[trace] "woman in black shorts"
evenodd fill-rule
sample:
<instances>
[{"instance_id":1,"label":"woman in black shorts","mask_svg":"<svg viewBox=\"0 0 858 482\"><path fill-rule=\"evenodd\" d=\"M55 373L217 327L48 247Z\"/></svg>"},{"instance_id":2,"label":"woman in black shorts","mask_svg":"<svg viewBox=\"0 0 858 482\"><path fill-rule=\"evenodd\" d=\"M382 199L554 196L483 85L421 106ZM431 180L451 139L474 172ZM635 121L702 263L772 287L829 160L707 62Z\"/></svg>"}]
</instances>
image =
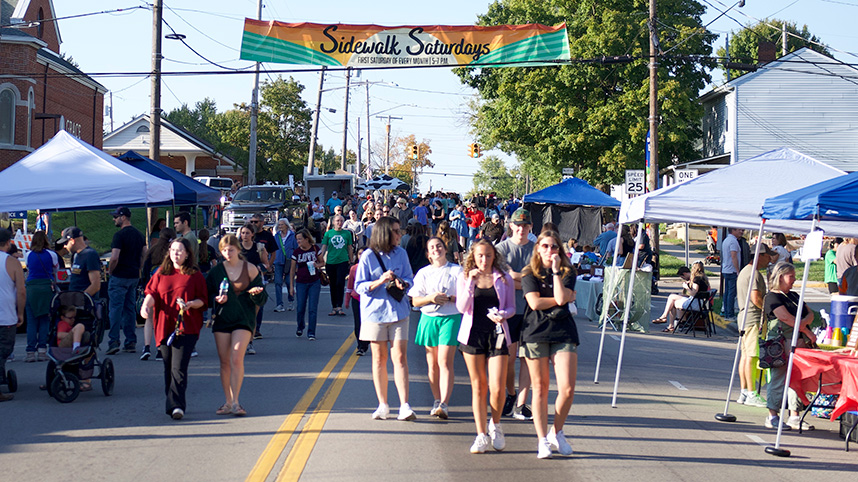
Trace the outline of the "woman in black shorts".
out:
<instances>
[{"instance_id":1,"label":"woman in black shorts","mask_svg":"<svg viewBox=\"0 0 858 482\"><path fill-rule=\"evenodd\" d=\"M504 435L499 423L505 399L505 386L510 338L507 319L515 314L515 286L511 276L507 273L505 263L498 255L493 244L487 240L480 240L473 245L465 261L462 274L457 281L457 309L463 313L458 339L469 372L472 388L472 405L477 431L476 439L470 449L471 453L483 453L490 445L498 452L505 447ZM490 391L491 420L486 428L486 393Z\"/></svg>"},{"instance_id":2,"label":"woman in black shorts","mask_svg":"<svg viewBox=\"0 0 858 482\"><path fill-rule=\"evenodd\" d=\"M263 288L261 275L257 267L241 258L241 247L237 238L229 233L219 241L219 250L225 261L212 268L206 280L209 296L213 298L212 328L220 361L220 376L226 401L216 412L219 415L233 414L239 416L246 415L246 410L239 404L239 396L244 374L244 358L247 347L255 330L257 309L264 304L267 298ZM224 280L228 286L226 294L218 293Z\"/></svg>"}]
</instances>

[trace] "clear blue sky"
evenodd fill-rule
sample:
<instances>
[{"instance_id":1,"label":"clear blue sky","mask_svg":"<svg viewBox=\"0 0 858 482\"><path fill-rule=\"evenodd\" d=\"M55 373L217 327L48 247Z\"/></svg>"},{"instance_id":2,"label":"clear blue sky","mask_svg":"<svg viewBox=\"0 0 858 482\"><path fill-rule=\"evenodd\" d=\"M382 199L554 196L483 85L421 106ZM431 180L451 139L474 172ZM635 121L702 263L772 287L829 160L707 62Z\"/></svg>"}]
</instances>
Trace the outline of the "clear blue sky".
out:
<instances>
[{"instance_id":1,"label":"clear blue sky","mask_svg":"<svg viewBox=\"0 0 858 482\"><path fill-rule=\"evenodd\" d=\"M370 114L380 112L404 118L393 123L392 136L415 135L430 142L436 167L421 178L421 189L436 188L464 192L472 187L471 177L478 161L467 156L467 145L472 141L466 121L467 105L475 92L463 86L448 69L411 70L364 72L361 80L392 82L400 86L376 85L370 89ZM268 0L262 18L294 22L333 22L390 25L473 24L490 2L483 0L438 0L434 2L407 2L386 0L362 1L292 2ZM105 14L61 21L62 51L72 56L85 72L144 72L150 70L151 34L151 11L139 9L120 14ZM238 60L243 18L256 15L256 0L165 0L165 20L177 31L187 36L186 42L210 60L232 68L245 67L251 63ZM747 0L745 7L732 9L728 15L744 25L769 16L805 24L830 47L849 52L858 52L858 40L853 19L858 17L858 0ZM204 77L165 77L162 93L162 107L167 110L208 97L215 99L220 110L230 109L233 103L249 102L253 75L221 75ZM113 92L115 128L149 109L149 80L141 77L101 77L96 79ZM324 93L322 107L337 110L334 114L323 109L319 131L320 143L339 152L342 144L344 88ZM177 41L163 40L164 71L216 70ZM104 0L97 2L54 1L58 17L142 5L142 0ZM349 149L356 149L355 123L366 116L365 90L352 89L349 117ZM318 73L297 73L292 76L307 87L303 98L314 107L318 83ZM708 27L719 34L742 27L725 15ZM707 0L715 7L709 7L703 23L708 22L736 1ZM384 138L384 124L373 116L370 131L373 146ZM326 77L326 88L344 86L344 74L332 73ZM839 60L858 63L858 57L837 53ZM269 70L295 67L276 64L263 64ZM716 70L712 78L719 84L723 76ZM361 125L362 137L366 139L366 124ZM105 130L111 128L106 117ZM716 43L723 46L723 37Z\"/></svg>"}]
</instances>

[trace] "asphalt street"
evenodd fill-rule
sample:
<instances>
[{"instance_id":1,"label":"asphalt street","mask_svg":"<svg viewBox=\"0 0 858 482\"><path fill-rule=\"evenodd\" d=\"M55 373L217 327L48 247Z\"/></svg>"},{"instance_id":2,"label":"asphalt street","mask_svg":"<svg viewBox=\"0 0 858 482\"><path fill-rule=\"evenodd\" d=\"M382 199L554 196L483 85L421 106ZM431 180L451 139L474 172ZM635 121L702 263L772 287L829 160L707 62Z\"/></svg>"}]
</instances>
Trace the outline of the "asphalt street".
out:
<instances>
[{"instance_id":1,"label":"asphalt street","mask_svg":"<svg viewBox=\"0 0 858 482\"><path fill-rule=\"evenodd\" d=\"M411 404L419 415L415 422L375 421L369 417L377 404L372 384L370 356L355 357L352 317L327 317L331 304L326 290L321 297L317 342L295 337L295 312L272 313L273 301L266 306L263 339L255 342L258 354L246 358L246 377L241 398L248 417L218 416L213 413L223 402L213 338L209 330L203 332L198 347L200 356L191 361L187 416L175 422L164 413L163 370L159 361L140 362L137 354L115 354L117 377L115 395L105 398L96 380L92 392L82 393L75 402L62 405L37 387L44 381L45 363L23 363L25 335L18 335L14 361L6 366L16 371L21 384L14 400L0 405L0 481L133 480L143 479L197 481L284 480L324 481L329 480L457 480L634 480L647 481L773 480L798 481L838 478L858 470L858 454L845 452L836 422L811 418L817 430L803 433L785 432L780 444L793 452L790 458L774 458L763 449L774 442L776 433L763 427L765 409L730 404L730 412L739 418L735 423L717 422L714 415L723 411L736 339L722 329L712 338L656 333L627 335L616 408L611 406L620 335L608 331L598 384L593 384L600 333L596 324L580 316L577 321L581 339L576 397L566 431L575 451L573 456L536 459L536 438L532 423L503 419L508 447L503 452L472 455L467 451L475 436L467 371L460 355L456 360L456 385L447 422L427 416L433 400L426 382L426 363L422 347L409 345ZM654 297L653 313L660 310L676 283L662 282L662 296ZM392 409L398 405L392 381L390 391ZM412 315L412 340L418 318Z\"/></svg>"}]
</instances>

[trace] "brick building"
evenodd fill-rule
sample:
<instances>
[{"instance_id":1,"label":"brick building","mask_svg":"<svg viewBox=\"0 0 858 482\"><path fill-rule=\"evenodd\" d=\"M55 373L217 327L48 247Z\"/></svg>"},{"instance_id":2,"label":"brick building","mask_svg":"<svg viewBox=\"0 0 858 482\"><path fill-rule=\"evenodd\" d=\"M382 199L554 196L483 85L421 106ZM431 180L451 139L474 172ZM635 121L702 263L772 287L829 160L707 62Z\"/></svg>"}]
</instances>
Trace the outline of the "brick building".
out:
<instances>
[{"instance_id":1,"label":"brick building","mask_svg":"<svg viewBox=\"0 0 858 482\"><path fill-rule=\"evenodd\" d=\"M57 21L39 21L56 17L52 0L0 0L0 170L5 169L48 141L57 132L62 129L96 147L101 149L103 136L103 98L107 89L60 56L61 37Z\"/></svg>"},{"instance_id":2,"label":"brick building","mask_svg":"<svg viewBox=\"0 0 858 482\"><path fill-rule=\"evenodd\" d=\"M229 157L217 151L213 146L183 129L162 118L161 125L160 162L165 165L187 175L222 177L226 177L244 183L244 170ZM139 116L105 136L102 149L109 154L117 156L131 150L148 157L150 144L150 119L148 113Z\"/></svg>"}]
</instances>

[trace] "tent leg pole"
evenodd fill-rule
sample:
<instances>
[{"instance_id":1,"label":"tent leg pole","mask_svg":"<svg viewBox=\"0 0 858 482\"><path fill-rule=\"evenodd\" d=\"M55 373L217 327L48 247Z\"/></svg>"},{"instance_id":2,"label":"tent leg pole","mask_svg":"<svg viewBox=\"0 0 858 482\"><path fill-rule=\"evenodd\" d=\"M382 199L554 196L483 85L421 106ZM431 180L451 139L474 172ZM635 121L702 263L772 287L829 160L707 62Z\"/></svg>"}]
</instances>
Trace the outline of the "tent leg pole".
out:
<instances>
[{"instance_id":1,"label":"tent leg pole","mask_svg":"<svg viewBox=\"0 0 858 482\"><path fill-rule=\"evenodd\" d=\"M624 310L623 325L616 371L615 380L612 398L612 409L617 407L616 401L617 397L619 380L620 376L628 323L630 314L630 309L633 296L633 291L641 240L644 227L643 220L638 225L638 230L635 242L635 247L630 274L629 282Z\"/></svg>"},{"instance_id":2,"label":"tent leg pole","mask_svg":"<svg viewBox=\"0 0 858 482\"><path fill-rule=\"evenodd\" d=\"M729 413L729 405L731 400L733 384L735 380L735 376L740 358L740 349L746 326L748 310L744 309L742 313L741 321L739 321L739 331L740 335L737 344L725 403L725 407L723 412L715 415L716 420L727 422L735 422L737 418ZM755 268L757 265L761 249L765 219L762 219L759 228L754 258L752 264ZM750 276L749 285L745 300L744 306L747 308L749 306L754 277Z\"/></svg>"},{"instance_id":3,"label":"tent leg pole","mask_svg":"<svg viewBox=\"0 0 858 482\"><path fill-rule=\"evenodd\" d=\"M595 372L594 384L599 384L599 377L601 361L603 350L607 324L607 318L602 324L600 341L596 367ZM612 261L612 266L615 270L617 266L617 255L620 245L620 238L619 234L622 230L622 224L618 224L618 234L615 241L615 246L614 255ZM603 300L602 313L605 314L606 307L608 304L604 295L604 288L603 290ZM610 296L613 297L613 289Z\"/></svg>"},{"instance_id":4,"label":"tent leg pole","mask_svg":"<svg viewBox=\"0 0 858 482\"><path fill-rule=\"evenodd\" d=\"M789 457L791 453L789 450L779 448L784 423L784 415L787 410L786 406L788 398L789 384L792 372L795 348L800 330L806 286L809 275L810 258L806 257L803 260L805 264L803 272L802 285L800 292L799 301L797 305L790 351L787 367L787 371L782 399L779 413L780 423L779 422L775 445L766 447L765 452L771 455L782 457ZM814 231L818 222L818 218L814 216L810 232Z\"/></svg>"}]
</instances>

